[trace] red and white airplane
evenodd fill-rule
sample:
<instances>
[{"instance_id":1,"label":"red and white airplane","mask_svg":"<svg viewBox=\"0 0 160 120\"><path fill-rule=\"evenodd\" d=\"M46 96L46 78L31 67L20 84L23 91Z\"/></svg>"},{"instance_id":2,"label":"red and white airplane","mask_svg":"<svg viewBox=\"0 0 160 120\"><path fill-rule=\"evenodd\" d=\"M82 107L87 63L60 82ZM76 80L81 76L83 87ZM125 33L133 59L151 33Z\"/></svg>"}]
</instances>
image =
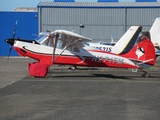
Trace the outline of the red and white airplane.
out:
<instances>
[{"instance_id":1,"label":"red and white airplane","mask_svg":"<svg viewBox=\"0 0 160 120\"><path fill-rule=\"evenodd\" d=\"M141 36L138 40L138 41L134 46L128 53L119 55L120 54L115 54L107 52L102 50L98 50L94 48L90 47L84 47L84 46L83 42L87 42L91 41L91 39L72 32L64 30L55 30L48 35L45 40L43 40L42 44L40 44L34 40L32 41L25 40L19 39L7 39L6 42L13 46L16 51L22 56L26 56L33 59L37 60L37 62L35 63L31 63L29 66L29 72L31 76L35 76L44 77L47 73L48 67L54 65L54 64L69 65L81 66L100 67L126 68L136 68L142 70L149 68L153 66L155 62L155 49L151 41L145 36ZM143 71L145 72L141 75L146 77L147 72ZM57 43L60 43L58 47Z\"/></svg>"}]
</instances>

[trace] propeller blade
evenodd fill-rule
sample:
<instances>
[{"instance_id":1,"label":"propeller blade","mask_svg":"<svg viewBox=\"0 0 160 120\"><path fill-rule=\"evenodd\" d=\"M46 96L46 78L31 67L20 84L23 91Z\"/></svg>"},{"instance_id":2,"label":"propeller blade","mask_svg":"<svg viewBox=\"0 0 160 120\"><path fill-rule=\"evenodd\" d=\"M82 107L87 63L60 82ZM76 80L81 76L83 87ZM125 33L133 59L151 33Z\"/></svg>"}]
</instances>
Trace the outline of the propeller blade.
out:
<instances>
[{"instance_id":1,"label":"propeller blade","mask_svg":"<svg viewBox=\"0 0 160 120\"><path fill-rule=\"evenodd\" d=\"M14 27L13 36L12 38L14 39L16 32L16 30L18 22L17 20Z\"/></svg>"},{"instance_id":2,"label":"propeller blade","mask_svg":"<svg viewBox=\"0 0 160 120\"><path fill-rule=\"evenodd\" d=\"M7 62L8 62L11 52L12 48L12 45L10 45L10 47L8 55Z\"/></svg>"},{"instance_id":3,"label":"propeller blade","mask_svg":"<svg viewBox=\"0 0 160 120\"><path fill-rule=\"evenodd\" d=\"M9 52L8 54L7 63L8 61L11 53L12 47L13 45L15 40L11 38L12 39L6 39L5 41L9 44L10 44Z\"/></svg>"}]
</instances>

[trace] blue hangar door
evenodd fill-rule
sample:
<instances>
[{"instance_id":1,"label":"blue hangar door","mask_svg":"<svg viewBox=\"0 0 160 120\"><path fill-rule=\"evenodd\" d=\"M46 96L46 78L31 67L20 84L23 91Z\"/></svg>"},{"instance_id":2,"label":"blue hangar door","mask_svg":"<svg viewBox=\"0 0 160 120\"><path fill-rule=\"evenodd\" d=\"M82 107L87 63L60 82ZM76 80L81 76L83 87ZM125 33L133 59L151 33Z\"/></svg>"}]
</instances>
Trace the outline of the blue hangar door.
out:
<instances>
[{"instance_id":1,"label":"blue hangar door","mask_svg":"<svg viewBox=\"0 0 160 120\"><path fill-rule=\"evenodd\" d=\"M34 39L38 36L35 35L38 35L38 12L5 12L1 11L0 14L0 56L8 56L9 48L10 46L4 40L8 38L12 38L13 37L13 33L16 21L18 22L17 24L15 38L19 38L30 39ZM10 55L11 56L18 56L17 52L13 49Z\"/></svg>"}]
</instances>

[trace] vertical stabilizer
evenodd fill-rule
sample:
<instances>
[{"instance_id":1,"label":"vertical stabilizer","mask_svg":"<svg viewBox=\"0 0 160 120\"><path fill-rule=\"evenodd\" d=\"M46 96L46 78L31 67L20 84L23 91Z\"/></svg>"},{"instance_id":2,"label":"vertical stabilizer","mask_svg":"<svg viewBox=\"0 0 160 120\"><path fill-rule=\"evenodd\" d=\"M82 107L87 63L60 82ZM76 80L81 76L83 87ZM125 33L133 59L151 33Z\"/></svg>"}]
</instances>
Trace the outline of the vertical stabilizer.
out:
<instances>
[{"instance_id":1,"label":"vertical stabilizer","mask_svg":"<svg viewBox=\"0 0 160 120\"><path fill-rule=\"evenodd\" d=\"M133 47L136 40L139 34L142 30L142 27L140 26L131 26L127 31L118 41L114 46L112 51L113 53L122 54L129 52L132 48Z\"/></svg>"},{"instance_id":2,"label":"vertical stabilizer","mask_svg":"<svg viewBox=\"0 0 160 120\"><path fill-rule=\"evenodd\" d=\"M138 67L139 65L139 68L144 69L149 68L155 64L156 57L155 53L155 49L151 41L148 37L143 35L144 36L140 36L138 43L137 42L134 46L128 53L124 54L123 55L123 56L128 58L134 62Z\"/></svg>"}]
</instances>

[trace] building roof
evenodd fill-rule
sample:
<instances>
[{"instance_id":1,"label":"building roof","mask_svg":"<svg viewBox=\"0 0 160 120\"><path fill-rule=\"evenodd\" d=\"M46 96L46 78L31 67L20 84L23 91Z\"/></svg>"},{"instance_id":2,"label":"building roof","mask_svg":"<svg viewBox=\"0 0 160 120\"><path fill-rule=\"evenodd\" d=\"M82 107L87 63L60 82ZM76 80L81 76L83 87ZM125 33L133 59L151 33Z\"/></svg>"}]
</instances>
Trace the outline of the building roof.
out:
<instances>
[{"instance_id":1,"label":"building roof","mask_svg":"<svg viewBox=\"0 0 160 120\"><path fill-rule=\"evenodd\" d=\"M13 10L14 11L27 12L37 12L37 8L35 7L18 7Z\"/></svg>"},{"instance_id":2,"label":"building roof","mask_svg":"<svg viewBox=\"0 0 160 120\"><path fill-rule=\"evenodd\" d=\"M56 7L61 8L160 8L160 2L40 2L38 5L38 7L51 7L58 8Z\"/></svg>"}]
</instances>

